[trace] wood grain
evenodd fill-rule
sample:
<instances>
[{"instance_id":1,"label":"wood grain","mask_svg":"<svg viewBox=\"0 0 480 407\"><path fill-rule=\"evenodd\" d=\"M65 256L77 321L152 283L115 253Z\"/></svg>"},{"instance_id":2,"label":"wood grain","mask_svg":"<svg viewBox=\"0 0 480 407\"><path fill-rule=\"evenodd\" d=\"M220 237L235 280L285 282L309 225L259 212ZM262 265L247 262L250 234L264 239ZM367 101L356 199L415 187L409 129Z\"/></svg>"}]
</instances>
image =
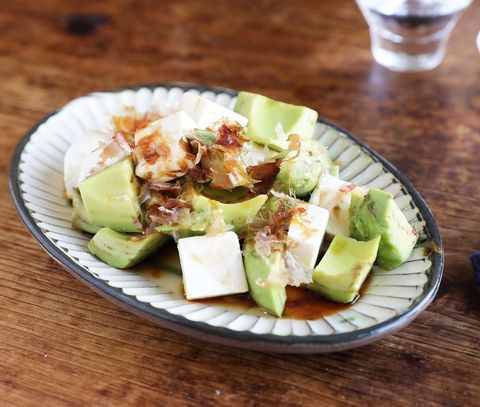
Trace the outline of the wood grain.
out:
<instances>
[{"instance_id":1,"label":"wood grain","mask_svg":"<svg viewBox=\"0 0 480 407\"><path fill-rule=\"evenodd\" d=\"M402 75L391 73L373 63L369 50L368 30L354 3L330 0L160 1L3 1L0 8L0 172L0 211L3 232L0 238L0 401L2 405L34 406L129 405L364 405L414 405L475 406L480 393L480 296L474 292L469 254L480 248L480 58L474 44L480 13L479 3L473 4L454 32L445 61L434 72ZM310 356L284 356L255 353L208 344L156 327L116 307L78 282L44 253L23 226L12 205L7 188L7 170L14 146L31 126L44 115L73 98L98 89L162 81L189 81L255 91L317 109L321 114L354 132L401 169L415 184L435 213L446 245L445 276L437 299L414 323L397 334L372 345L344 353Z\"/></svg>"}]
</instances>

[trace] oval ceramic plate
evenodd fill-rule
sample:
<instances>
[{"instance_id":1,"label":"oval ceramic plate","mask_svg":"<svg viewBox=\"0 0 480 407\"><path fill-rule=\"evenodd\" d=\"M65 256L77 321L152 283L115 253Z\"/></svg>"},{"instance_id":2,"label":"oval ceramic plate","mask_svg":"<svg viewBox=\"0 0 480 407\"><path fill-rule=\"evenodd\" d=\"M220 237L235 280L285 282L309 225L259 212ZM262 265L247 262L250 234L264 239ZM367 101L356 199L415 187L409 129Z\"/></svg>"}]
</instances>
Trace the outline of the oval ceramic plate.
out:
<instances>
[{"instance_id":1,"label":"oval ceramic plate","mask_svg":"<svg viewBox=\"0 0 480 407\"><path fill-rule=\"evenodd\" d=\"M361 185L380 188L393 194L397 203L411 224L417 228L421 237L408 262L389 272L374 267L367 290L356 303L343 310L312 320L279 319L262 313L256 308L240 309L225 305L189 302L183 297L178 259L175 249L161 251L156 257L156 271L152 273L141 268L130 271L120 270L110 267L88 253L86 246L89 236L71 228L71 207L63 193L63 157L73 137L82 135L89 129L101 128L107 123L109 116L125 105L133 106L139 111L145 111L157 103L176 104L183 92L193 89L209 99L230 108L234 105L236 92L229 89L183 84L159 84L91 94L74 100L42 120L30 130L18 146L12 161L10 177L10 187L16 207L27 227L47 252L77 277L95 290L128 310L162 326L209 341L263 351L299 353L329 352L357 347L379 339L407 325L433 300L440 283L443 266L443 251L440 235L431 212L411 183L391 164L349 133L324 119L319 119L314 135L329 149L329 153L341 168L341 178ZM438 252L431 251L432 244L442 249Z\"/></svg>"}]
</instances>

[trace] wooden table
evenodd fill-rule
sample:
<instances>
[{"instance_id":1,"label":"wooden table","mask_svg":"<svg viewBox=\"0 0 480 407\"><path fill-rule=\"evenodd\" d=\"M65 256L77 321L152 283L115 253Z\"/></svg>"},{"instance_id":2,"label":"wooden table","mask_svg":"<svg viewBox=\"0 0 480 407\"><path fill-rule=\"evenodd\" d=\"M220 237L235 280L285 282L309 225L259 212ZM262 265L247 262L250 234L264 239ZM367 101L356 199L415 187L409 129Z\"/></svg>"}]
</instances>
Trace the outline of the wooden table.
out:
<instances>
[{"instance_id":1,"label":"wooden table","mask_svg":"<svg viewBox=\"0 0 480 407\"><path fill-rule=\"evenodd\" d=\"M0 405L121 405L330 405L419 405L474 406L480 402L480 295L475 293L469 255L480 247L480 57L473 42L480 23L480 4L473 5L454 32L445 61L438 69L430 73L402 75L389 72L372 62L367 28L354 2L333 0L245 1L106 1L100 2L48 0L38 1L2 1L0 9L0 166L2 173L0 207L3 233L0 238ZM306 104L355 133L400 168L412 180L436 214L446 247L446 268L440 292L432 305L406 329L373 345L343 353L308 356L262 354L212 345L157 327L121 310L77 281L43 252L16 215L8 192L6 175L12 151L25 132L42 116L75 97L99 89L161 81L188 81L251 90L295 103ZM88 13L88 19L71 16Z\"/></svg>"}]
</instances>

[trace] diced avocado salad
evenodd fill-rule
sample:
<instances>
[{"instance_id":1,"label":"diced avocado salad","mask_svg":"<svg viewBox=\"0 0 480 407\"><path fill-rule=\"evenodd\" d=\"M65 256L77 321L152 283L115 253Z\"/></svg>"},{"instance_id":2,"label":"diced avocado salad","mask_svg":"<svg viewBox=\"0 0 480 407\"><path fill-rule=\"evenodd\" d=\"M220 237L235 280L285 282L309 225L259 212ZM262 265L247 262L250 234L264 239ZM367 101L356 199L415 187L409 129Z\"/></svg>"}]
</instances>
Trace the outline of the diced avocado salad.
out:
<instances>
[{"instance_id":1,"label":"diced avocado salad","mask_svg":"<svg viewBox=\"0 0 480 407\"><path fill-rule=\"evenodd\" d=\"M309 108L280 102L255 93L239 92L233 111L192 92L186 92L177 105L160 107L143 114L127 107L121 115L112 117L109 126L102 131L92 132L74 141L65 156L65 190L73 205L72 225L93 235L88 245L89 252L115 268L129 268L151 255L161 256L161 247L172 238L177 243L186 300L192 300L243 293L248 293L261 309L278 317L283 315L287 298L287 286L300 286L332 301L346 303L354 302L374 263L387 271L396 268L408 259L418 238L417 232L409 223L389 193L342 180L325 147L313 137L318 113Z\"/></svg>"}]
</instances>

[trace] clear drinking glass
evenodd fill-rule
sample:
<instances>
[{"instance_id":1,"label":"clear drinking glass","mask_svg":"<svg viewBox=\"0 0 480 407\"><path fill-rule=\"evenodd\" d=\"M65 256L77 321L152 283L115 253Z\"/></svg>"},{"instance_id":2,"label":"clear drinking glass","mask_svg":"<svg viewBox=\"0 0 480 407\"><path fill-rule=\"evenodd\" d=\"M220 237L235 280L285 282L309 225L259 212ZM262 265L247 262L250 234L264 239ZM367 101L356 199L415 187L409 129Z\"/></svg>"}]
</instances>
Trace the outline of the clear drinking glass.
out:
<instances>
[{"instance_id":1,"label":"clear drinking glass","mask_svg":"<svg viewBox=\"0 0 480 407\"><path fill-rule=\"evenodd\" d=\"M370 28L371 48L374 59L380 64L391 70L402 72L431 70L438 66L443 60L450 35L462 13L470 4L474 0L356 0Z\"/></svg>"}]
</instances>

